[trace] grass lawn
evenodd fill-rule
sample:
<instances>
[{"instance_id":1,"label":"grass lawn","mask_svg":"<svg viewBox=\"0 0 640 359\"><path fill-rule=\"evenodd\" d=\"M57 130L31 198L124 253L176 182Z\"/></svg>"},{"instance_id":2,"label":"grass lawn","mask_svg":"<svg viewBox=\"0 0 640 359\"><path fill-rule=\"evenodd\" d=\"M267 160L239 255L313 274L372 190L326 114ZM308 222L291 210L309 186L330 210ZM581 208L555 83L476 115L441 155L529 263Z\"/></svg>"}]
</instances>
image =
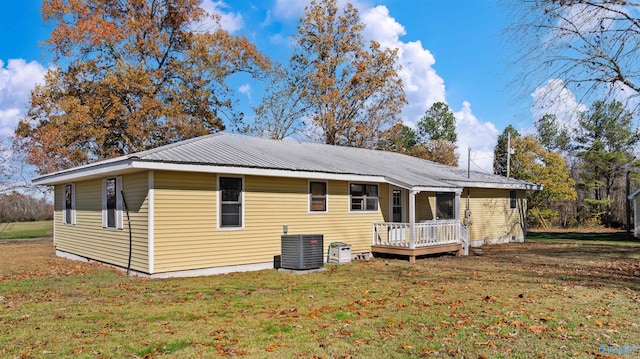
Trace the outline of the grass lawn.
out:
<instances>
[{"instance_id":1,"label":"grass lawn","mask_svg":"<svg viewBox=\"0 0 640 359\"><path fill-rule=\"evenodd\" d=\"M29 238L33 238L48 237L52 236L53 230L53 223L50 219L46 221L22 222L0 223L0 239Z\"/></svg>"},{"instance_id":2,"label":"grass lawn","mask_svg":"<svg viewBox=\"0 0 640 359\"><path fill-rule=\"evenodd\" d=\"M618 354L640 345L640 245L608 241L558 241L484 246L482 256L457 257L445 256L423 259L412 265L403 260L380 259L339 266L327 265L327 272L301 275L283 274L273 270L194 278L151 280L125 276L122 272L98 264L69 261L55 257L50 242L0 243L0 358L76 357L87 358L192 358L236 356L250 358L403 358L414 357L499 358L620 357L639 357L640 349L626 355Z\"/></svg>"}]
</instances>

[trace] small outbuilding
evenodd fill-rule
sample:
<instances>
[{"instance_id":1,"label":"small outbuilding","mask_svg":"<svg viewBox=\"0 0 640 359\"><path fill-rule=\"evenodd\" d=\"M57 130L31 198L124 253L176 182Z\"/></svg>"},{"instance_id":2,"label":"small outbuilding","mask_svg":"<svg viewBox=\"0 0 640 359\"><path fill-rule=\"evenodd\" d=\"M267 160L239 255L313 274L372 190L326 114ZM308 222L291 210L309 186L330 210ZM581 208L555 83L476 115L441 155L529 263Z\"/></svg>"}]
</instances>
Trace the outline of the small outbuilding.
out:
<instances>
[{"instance_id":1,"label":"small outbuilding","mask_svg":"<svg viewBox=\"0 0 640 359\"><path fill-rule=\"evenodd\" d=\"M388 253L408 256L412 262L419 255L441 252L468 253L468 248L486 243L522 242L526 234L526 191L541 189L537 184L444 165L397 153L327 145L274 140L222 133L187 140L145 151L44 175L33 179L34 184L55 186L54 243L57 255L70 258L100 261L154 277L199 275L274 268L274 256L280 255L282 234L323 234L326 245L335 242L348 243L354 257L378 253Z\"/></svg>"}]
</instances>

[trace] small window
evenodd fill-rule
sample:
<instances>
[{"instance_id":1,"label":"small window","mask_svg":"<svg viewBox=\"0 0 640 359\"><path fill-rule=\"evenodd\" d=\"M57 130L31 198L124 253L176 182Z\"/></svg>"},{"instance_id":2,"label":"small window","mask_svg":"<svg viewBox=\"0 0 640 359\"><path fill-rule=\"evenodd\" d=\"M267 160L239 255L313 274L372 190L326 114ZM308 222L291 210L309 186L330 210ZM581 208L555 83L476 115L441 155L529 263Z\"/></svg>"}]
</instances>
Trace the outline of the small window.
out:
<instances>
[{"instance_id":1,"label":"small window","mask_svg":"<svg viewBox=\"0 0 640 359\"><path fill-rule=\"evenodd\" d=\"M243 187L242 178L226 177L219 177L220 201L220 206L219 210L220 214L220 227L223 228L237 228L242 227L242 197Z\"/></svg>"},{"instance_id":2,"label":"small window","mask_svg":"<svg viewBox=\"0 0 640 359\"><path fill-rule=\"evenodd\" d=\"M510 190L510 209L516 209L517 207L517 194L516 190Z\"/></svg>"},{"instance_id":3,"label":"small window","mask_svg":"<svg viewBox=\"0 0 640 359\"><path fill-rule=\"evenodd\" d=\"M309 208L311 212L327 212L327 182L309 182Z\"/></svg>"},{"instance_id":4,"label":"small window","mask_svg":"<svg viewBox=\"0 0 640 359\"><path fill-rule=\"evenodd\" d=\"M104 228L118 229L122 229L122 196L120 193L122 190L122 181L121 177L111 177L103 180L102 216L102 224Z\"/></svg>"},{"instance_id":5,"label":"small window","mask_svg":"<svg viewBox=\"0 0 640 359\"><path fill-rule=\"evenodd\" d=\"M351 211L378 211L378 185L362 184L350 184L351 207L350 205Z\"/></svg>"},{"instance_id":6,"label":"small window","mask_svg":"<svg viewBox=\"0 0 640 359\"><path fill-rule=\"evenodd\" d=\"M455 194L451 192L437 192L436 195L436 213L437 219L454 219L455 207L454 209Z\"/></svg>"},{"instance_id":7,"label":"small window","mask_svg":"<svg viewBox=\"0 0 640 359\"><path fill-rule=\"evenodd\" d=\"M66 224L74 225L76 220L75 219L75 185L71 184L66 184L64 187L64 191L63 214L63 223Z\"/></svg>"}]
</instances>

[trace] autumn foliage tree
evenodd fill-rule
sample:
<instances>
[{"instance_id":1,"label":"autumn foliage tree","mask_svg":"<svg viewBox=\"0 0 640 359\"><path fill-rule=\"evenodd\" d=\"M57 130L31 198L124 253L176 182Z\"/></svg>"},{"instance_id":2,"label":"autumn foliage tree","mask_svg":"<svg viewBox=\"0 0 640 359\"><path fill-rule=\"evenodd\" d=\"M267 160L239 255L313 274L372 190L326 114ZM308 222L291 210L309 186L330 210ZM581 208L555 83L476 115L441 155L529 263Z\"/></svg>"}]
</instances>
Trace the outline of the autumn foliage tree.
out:
<instances>
[{"instance_id":1,"label":"autumn foliage tree","mask_svg":"<svg viewBox=\"0 0 640 359\"><path fill-rule=\"evenodd\" d=\"M33 89L27 115L20 122L16 131L17 140L27 153L28 160L43 173L133 152L224 129L225 121L239 120L241 115L234 111L232 91L224 82L230 74L241 72L259 75L269 66L269 62L246 38L230 34L216 25L216 18L199 7L200 0L140 0L102 1L44 0L42 7L43 20L53 22L53 30L46 44L54 56L55 66L47 73L44 84Z\"/></svg>"},{"instance_id":2,"label":"autumn foliage tree","mask_svg":"<svg viewBox=\"0 0 640 359\"><path fill-rule=\"evenodd\" d=\"M574 201L577 195L575 187L575 182L571 177L566 162L559 153L545 149L539 141L532 136L515 136L512 140L513 153L511 157L512 163L512 178L538 183L544 187L541 191L530 191L527 196L528 200L529 214L534 222L547 229L549 222L558 218L557 202Z\"/></svg>"},{"instance_id":3,"label":"autumn foliage tree","mask_svg":"<svg viewBox=\"0 0 640 359\"><path fill-rule=\"evenodd\" d=\"M308 116L322 141L328 144L370 148L376 148L389 130L399 130L399 115L406 101L399 73L397 49L383 49L379 43L372 41L366 46L362 33L364 26L361 22L356 8L349 3L339 10L336 0L320 1L312 0L298 26L298 33L295 37L296 47L290 62L291 70L300 81L294 84L300 98L305 100L308 110Z\"/></svg>"}]
</instances>

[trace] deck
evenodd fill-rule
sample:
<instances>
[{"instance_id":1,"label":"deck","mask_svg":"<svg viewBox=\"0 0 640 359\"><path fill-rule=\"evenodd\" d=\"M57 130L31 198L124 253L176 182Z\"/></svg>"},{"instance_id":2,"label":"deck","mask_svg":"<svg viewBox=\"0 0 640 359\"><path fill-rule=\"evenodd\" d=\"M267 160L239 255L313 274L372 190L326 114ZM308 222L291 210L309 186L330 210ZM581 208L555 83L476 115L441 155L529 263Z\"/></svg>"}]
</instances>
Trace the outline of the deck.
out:
<instances>
[{"instance_id":1,"label":"deck","mask_svg":"<svg viewBox=\"0 0 640 359\"><path fill-rule=\"evenodd\" d=\"M416 256L439 253L454 252L458 255L464 255L468 254L467 236L466 227L456 220L448 220L444 221L427 221L420 223L391 223L387 222L373 223L372 230L372 252L408 256L411 263L414 263Z\"/></svg>"}]
</instances>

